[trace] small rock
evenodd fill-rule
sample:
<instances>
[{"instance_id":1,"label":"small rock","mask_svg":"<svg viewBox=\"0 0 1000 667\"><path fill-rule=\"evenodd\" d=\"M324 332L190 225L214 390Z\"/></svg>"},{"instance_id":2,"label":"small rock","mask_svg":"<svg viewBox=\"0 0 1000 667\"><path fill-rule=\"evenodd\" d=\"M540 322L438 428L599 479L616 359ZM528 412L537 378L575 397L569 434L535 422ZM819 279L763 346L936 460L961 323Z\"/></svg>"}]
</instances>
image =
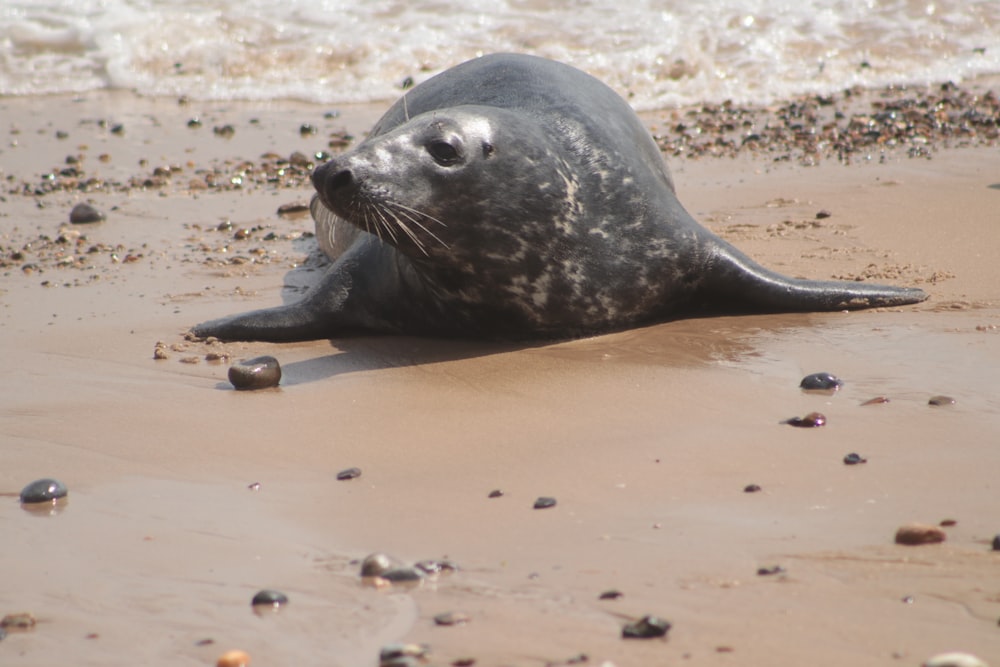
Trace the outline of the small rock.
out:
<instances>
[{"instance_id":1,"label":"small rock","mask_svg":"<svg viewBox=\"0 0 1000 667\"><path fill-rule=\"evenodd\" d=\"M671 625L668 621L652 615L647 615L634 622L625 625L622 630L622 638L653 638L665 636L671 627Z\"/></svg>"},{"instance_id":2,"label":"small rock","mask_svg":"<svg viewBox=\"0 0 1000 667\"><path fill-rule=\"evenodd\" d=\"M503 496L504 492L503 491L499 489L494 489L496 490L492 490L488 495L488 498L498 498Z\"/></svg>"},{"instance_id":3,"label":"small rock","mask_svg":"<svg viewBox=\"0 0 1000 667\"><path fill-rule=\"evenodd\" d=\"M361 476L362 472L360 468L352 467L353 468L344 469L337 473L336 478L337 480L342 481L354 479Z\"/></svg>"},{"instance_id":4,"label":"small rock","mask_svg":"<svg viewBox=\"0 0 1000 667\"><path fill-rule=\"evenodd\" d=\"M936 655L932 657L923 663L923 667L988 667L984 661L971 654L959 652L953 652Z\"/></svg>"},{"instance_id":5,"label":"small rock","mask_svg":"<svg viewBox=\"0 0 1000 667\"><path fill-rule=\"evenodd\" d=\"M430 647L425 644L391 644L383 647L380 651L379 662L384 667L388 664L392 664L392 661L408 658L423 660L430 654Z\"/></svg>"},{"instance_id":6,"label":"small rock","mask_svg":"<svg viewBox=\"0 0 1000 667\"><path fill-rule=\"evenodd\" d=\"M803 378L800 383L800 388L809 391L828 391L835 392L844 384L842 380L827 372L814 373Z\"/></svg>"},{"instance_id":7,"label":"small rock","mask_svg":"<svg viewBox=\"0 0 1000 667\"><path fill-rule=\"evenodd\" d=\"M617 599L622 598L624 594L620 591L613 589L602 592L599 596L599 600L606 600Z\"/></svg>"},{"instance_id":8,"label":"small rock","mask_svg":"<svg viewBox=\"0 0 1000 667\"><path fill-rule=\"evenodd\" d=\"M57 480L49 478L43 478L35 481L24 487L20 493L20 502L27 504L50 502L54 502L67 496L68 490L66 486L61 482Z\"/></svg>"},{"instance_id":9,"label":"small rock","mask_svg":"<svg viewBox=\"0 0 1000 667\"><path fill-rule=\"evenodd\" d=\"M898 529L895 535L895 543L903 545L920 545L944 542L946 539L946 534L944 530L937 526L928 524L910 523L902 526Z\"/></svg>"},{"instance_id":10,"label":"small rock","mask_svg":"<svg viewBox=\"0 0 1000 667\"><path fill-rule=\"evenodd\" d=\"M992 542L991 547L993 551L1000 551L1000 533L994 536Z\"/></svg>"},{"instance_id":11,"label":"small rock","mask_svg":"<svg viewBox=\"0 0 1000 667\"><path fill-rule=\"evenodd\" d=\"M890 403L890 398L882 396L878 396L861 403L862 406Z\"/></svg>"},{"instance_id":12,"label":"small rock","mask_svg":"<svg viewBox=\"0 0 1000 667\"><path fill-rule=\"evenodd\" d=\"M217 667L247 667L250 663L250 655L244 651L240 650L230 650L221 655L216 662Z\"/></svg>"},{"instance_id":13,"label":"small rock","mask_svg":"<svg viewBox=\"0 0 1000 667\"><path fill-rule=\"evenodd\" d=\"M944 519L939 522L940 527L952 527L958 524L957 520L948 518L950 519Z\"/></svg>"},{"instance_id":14,"label":"small rock","mask_svg":"<svg viewBox=\"0 0 1000 667\"><path fill-rule=\"evenodd\" d=\"M759 492L763 489L759 485L755 484L750 484L745 486L743 490L746 493L754 493Z\"/></svg>"},{"instance_id":15,"label":"small rock","mask_svg":"<svg viewBox=\"0 0 1000 667\"><path fill-rule=\"evenodd\" d=\"M410 583L422 581L425 575L418 569L411 567L398 568L391 569L379 575L381 578L393 583Z\"/></svg>"},{"instance_id":16,"label":"small rock","mask_svg":"<svg viewBox=\"0 0 1000 667\"><path fill-rule=\"evenodd\" d=\"M797 427L807 428L824 426L826 423L826 417L822 414L817 412L813 412L801 417L794 417L787 420L784 423Z\"/></svg>"},{"instance_id":17,"label":"small rock","mask_svg":"<svg viewBox=\"0 0 1000 667\"><path fill-rule=\"evenodd\" d=\"M825 219L831 217L832 213L826 209L822 209L815 214L816 219Z\"/></svg>"},{"instance_id":18,"label":"small rock","mask_svg":"<svg viewBox=\"0 0 1000 667\"><path fill-rule=\"evenodd\" d=\"M539 497L535 502L533 506L534 509L541 509L550 508L556 506L557 502L555 498L551 497Z\"/></svg>"},{"instance_id":19,"label":"small rock","mask_svg":"<svg viewBox=\"0 0 1000 667\"><path fill-rule=\"evenodd\" d=\"M31 630L36 624L36 620L33 614L29 612L6 614L0 621L0 628L11 630Z\"/></svg>"},{"instance_id":20,"label":"small rock","mask_svg":"<svg viewBox=\"0 0 1000 667\"><path fill-rule=\"evenodd\" d=\"M70 213L69 219L72 224L87 224L100 222L106 219L106 215L88 203L79 203L73 207Z\"/></svg>"},{"instance_id":21,"label":"small rock","mask_svg":"<svg viewBox=\"0 0 1000 667\"><path fill-rule=\"evenodd\" d=\"M288 597L283 593L275 590L267 589L263 589L254 595L251 602L252 606L262 606L279 607L288 603Z\"/></svg>"},{"instance_id":22,"label":"small rock","mask_svg":"<svg viewBox=\"0 0 1000 667\"><path fill-rule=\"evenodd\" d=\"M268 356L262 356L251 359L238 361L229 368L228 375L229 380L237 390L254 390L278 386L281 378L281 370L280 365L274 357Z\"/></svg>"},{"instance_id":23,"label":"small rock","mask_svg":"<svg viewBox=\"0 0 1000 667\"><path fill-rule=\"evenodd\" d=\"M277 215L283 217L296 217L303 216L309 212L309 205L302 203L291 203L279 206L277 210Z\"/></svg>"},{"instance_id":24,"label":"small rock","mask_svg":"<svg viewBox=\"0 0 1000 667\"><path fill-rule=\"evenodd\" d=\"M939 407L948 406L956 404L956 400L953 398L948 396L938 395L939 396L934 396L929 399L928 404L931 406Z\"/></svg>"},{"instance_id":25,"label":"small rock","mask_svg":"<svg viewBox=\"0 0 1000 667\"><path fill-rule=\"evenodd\" d=\"M854 465L866 463L867 459L856 453L852 452L844 456L843 461L844 465Z\"/></svg>"},{"instance_id":26,"label":"small rock","mask_svg":"<svg viewBox=\"0 0 1000 667\"><path fill-rule=\"evenodd\" d=\"M441 626L452 626L467 623L470 619L467 614L460 612L445 612L434 616L434 623Z\"/></svg>"},{"instance_id":27,"label":"small rock","mask_svg":"<svg viewBox=\"0 0 1000 667\"><path fill-rule=\"evenodd\" d=\"M374 553L369 555L362 561L360 573L362 577L368 577L379 576L397 566L396 562L386 554L382 553Z\"/></svg>"},{"instance_id":28,"label":"small rock","mask_svg":"<svg viewBox=\"0 0 1000 667\"><path fill-rule=\"evenodd\" d=\"M764 567L758 568L757 573L758 576L771 576L780 574L784 574L786 572L785 568L779 565L772 565L774 566Z\"/></svg>"}]
</instances>

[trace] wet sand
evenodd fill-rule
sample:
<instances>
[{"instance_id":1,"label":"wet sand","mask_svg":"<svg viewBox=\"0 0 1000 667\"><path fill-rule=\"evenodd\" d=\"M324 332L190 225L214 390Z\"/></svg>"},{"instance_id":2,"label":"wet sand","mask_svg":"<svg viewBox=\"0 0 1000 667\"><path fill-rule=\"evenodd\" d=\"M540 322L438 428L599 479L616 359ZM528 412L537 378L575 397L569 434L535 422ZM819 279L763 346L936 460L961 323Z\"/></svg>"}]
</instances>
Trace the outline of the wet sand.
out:
<instances>
[{"instance_id":1,"label":"wet sand","mask_svg":"<svg viewBox=\"0 0 1000 667\"><path fill-rule=\"evenodd\" d=\"M670 160L681 201L697 218L771 268L807 278L858 278L922 286L932 297L920 306L875 311L688 319L586 340L519 346L397 338L358 338L297 344L209 344L184 340L186 328L205 319L295 298L318 273L308 218L278 217L279 205L308 201L309 190L256 182L238 163L325 149L328 135L363 135L381 109L344 107L334 119L309 105L180 104L105 92L85 97L0 99L5 134L0 163L5 189L0 204L0 348L5 370L0 399L1 502L0 614L31 611L39 623L0 641L0 665L210 665L230 647L248 651L255 665L375 665L380 646L400 641L430 644L431 664L520 665L918 665L933 654L960 649L1000 665L1000 588L990 541L1000 530L996 509L1000 424L1000 275L996 227L1000 182L996 146L935 145L929 159L891 150L810 165L766 155ZM410 590L366 588L359 581L357 560L379 550L405 561L448 557L462 568ZM226 363L205 361L211 351L234 359L272 353L285 369L280 389L237 393L226 382ZM51 513L22 510L15 493L40 476L60 478L70 489L68 504ZM946 543L908 548L892 543L899 524L953 520ZM83 156L83 170L106 185L93 192L42 187L68 155ZM666 640L622 640L621 625L647 613L673 623ZM261 588L281 589L292 602L279 614L254 615L249 600ZM56 242L72 207L83 200L108 213L105 223L76 226ZM836 395L804 394L798 380L828 370L847 383ZM826 427L798 430L780 422L816 410L828 416ZM438 628L432 618L444 611L465 612L470 622ZM226 176L232 187L191 187L209 171ZM646 116L655 133L677 122L665 112ZM335 481L338 470L361 467L360 479ZM556 508L532 510L537 496L554 496ZM930 396L954 396L952 407L929 407ZM861 453L867 464L844 466L848 452ZM236 130L230 139L211 130L227 123ZM759 577L757 570L777 565L784 573ZM617 600L598 600L610 588L624 594ZM861 406L876 395L891 398L886 404ZM152 359L158 340L170 358Z\"/></svg>"}]
</instances>

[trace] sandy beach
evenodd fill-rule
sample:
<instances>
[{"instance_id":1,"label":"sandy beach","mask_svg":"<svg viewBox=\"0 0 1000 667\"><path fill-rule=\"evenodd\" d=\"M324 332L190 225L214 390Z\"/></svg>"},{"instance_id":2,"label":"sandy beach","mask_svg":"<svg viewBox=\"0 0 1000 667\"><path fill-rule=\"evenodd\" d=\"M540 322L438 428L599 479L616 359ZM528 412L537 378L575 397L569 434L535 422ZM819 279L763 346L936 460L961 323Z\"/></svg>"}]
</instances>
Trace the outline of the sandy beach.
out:
<instances>
[{"instance_id":1,"label":"sandy beach","mask_svg":"<svg viewBox=\"0 0 1000 667\"><path fill-rule=\"evenodd\" d=\"M0 437L1 615L30 612L38 623L0 640L0 665L212 665L229 648L247 651L254 665L377 665L380 647L399 641L429 645L431 665L522 666L566 665L917 666L935 654L959 650L1000 665L1000 555L990 545L999 530L1000 403L995 372L1000 368L1000 159L996 141L979 134L937 138L915 153L902 143L866 147L845 163L820 149L804 164L802 151L741 151L716 157L678 140L684 109L643 116L666 146L680 199L696 218L770 268L800 277L860 279L923 287L932 297L914 307L853 312L684 319L596 338L521 346L405 338L357 338L297 344L212 344L184 339L187 328L206 319L295 299L320 271L308 216L278 215L279 206L307 202L310 157L362 137L383 108L188 102L105 92L71 96L1 98L0 201ZM445 558L459 567L413 587L364 585L359 560L376 551L405 563ZM265 354L279 358L285 375L278 389L237 393L225 379L229 361ZM40 511L23 509L16 495L28 482L54 477L69 486L68 502ZM945 543L906 547L893 542L899 525L947 523ZM665 639L621 639L622 625L650 613L673 624ZM800 391L803 375L828 370L846 383L833 396ZM291 599L279 613L254 614L250 598L269 587ZM69 211L83 201L106 213L103 223L70 226ZM823 428L794 428L782 422L818 410L829 420ZM469 622L442 627L434 617L460 611ZM988 80L965 87L974 97L998 86ZM337 472L360 467L361 477L337 482ZM532 509L539 496L555 497L555 508ZM956 403L934 408L927 401L942 394ZM864 464L844 465L848 453L861 454Z\"/></svg>"}]
</instances>

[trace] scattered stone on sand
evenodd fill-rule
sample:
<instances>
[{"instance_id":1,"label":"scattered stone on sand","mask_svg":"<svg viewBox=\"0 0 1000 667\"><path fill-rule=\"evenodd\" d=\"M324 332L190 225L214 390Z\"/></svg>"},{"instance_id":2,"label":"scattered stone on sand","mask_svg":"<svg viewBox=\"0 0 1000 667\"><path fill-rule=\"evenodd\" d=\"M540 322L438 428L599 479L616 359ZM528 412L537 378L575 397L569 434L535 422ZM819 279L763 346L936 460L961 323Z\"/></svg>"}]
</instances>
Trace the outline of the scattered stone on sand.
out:
<instances>
[{"instance_id":1,"label":"scattered stone on sand","mask_svg":"<svg viewBox=\"0 0 1000 667\"><path fill-rule=\"evenodd\" d=\"M928 402L930 406L942 407L956 404L956 400L951 397L942 395L938 395L930 398Z\"/></svg>"},{"instance_id":2,"label":"scattered stone on sand","mask_svg":"<svg viewBox=\"0 0 1000 667\"><path fill-rule=\"evenodd\" d=\"M1000 551L1000 534L994 535L991 545L992 551Z\"/></svg>"},{"instance_id":3,"label":"scattered stone on sand","mask_svg":"<svg viewBox=\"0 0 1000 667\"><path fill-rule=\"evenodd\" d=\"M780 565L773 565L771 566L758 568L757 573L758 576L772 576L787 573L784 567Z\"/></svg>"},{"instance_id":4,"label":"scattered stone on sand","mask_svg":"<svg viewBox=\"0 0 1000 667\"><path fill-rule=\"evenodd\" d=\"M761 491L762 487L756 484L749 484L743 488L744 493L756 493Z\"/></svg>"},{"instance_id":5,"label":"scattered stone on sand","mask_svg":"<svg viewBox=\"0 0 1000 667\"><path fill-rule=\"evenodd\" d=\"M944 527L952 527L957 525L958 521L950 518L946 518L939 522L939 526Z\"/></svg>"},{"instance_id":6,"label":"scattered stone on sand","mask_svg":"<svg viewBox=\"0 0 1000 667\"><path fill-rule=\"evenodd\" d=\"M890 399L884 396L878 396L867 400L860 404L863 406L882 404L889 403Z\"/></svg>"},{"instance_id":7,"label":"scattered stone on sand","mask_svg":"<svg viewBox=\"0 0 1000 667\"><path fill-rule=\"evenodd\" d=\"M844 456L843 461L844 465L856 465L866 463L867 459L861 456L860 454L852 452Z\"/></svg>"},{"instance_id":8,"label":"scattered stone on sand","mask_svg":"<svg viewBox=\"0 0 1000 667\"><path fill-rule=\"evenodd\" d=\"M671 623L654 615L646 615L636 621L626 624L622 629L622 637L627 639L634 638L643 639L661 637L665 636L671 627Z\"/></svg>"},{"instance_id":9,"label":"scattered stone on sand","mask_svg":"<svg viewBox=\"0 0 1000 667\"><path fill-rule=\"evenodd\" d=\"M29 504L51 502L55 502L68 495L68 489L63 483L57 480L49 478L43 478L32 482L24 487L20 493L20 503Z\"/></svg>"},{"instance_id":10,"label":"scattered stone on sand","mask_svg":"<svg viewBox=\"0 0 1000 667\"><path fill-rule=\"evenodd\" d=\"M340 481L351 480L361 476L362 472L360 468L352 467L339 471L336 476L336 479Z\"/></svg>"},{"instance_id":11,"label":"scattered stone on sand","mask_svg":"<svg viewBox=\"0 0 1000 667\"><path fill-rule=\"evenodd\" d=\"M362 562L360 573L362 577L369 577L380 576L384 573L400 565L387 554L376 552L365 557Z\"/></svg>"},{"instance_id":12,"label":"scattered stone on sand","mask_svg":"<svg viewBox=\"0 0 1000 667\"><path fill-rule=\"evenodd\" d=\"M237 390L255 390L274 387L278 386L281 378L281 370L279 362L273 356L261 356L247 360L241 360L230 366L228 373L229 380Z\"/></svg>"},{"instance_id":13,"label":"scattered stone on sand","mask_svg":"<svg viewBox=\"0 0 1000 667\"><path fill-rule=\"evenodd\" d=\"M433 619L436 625L445 626L450 626L459 625L467 623L470 619L468 615L462 612L449 611L435 615Z\"/></svg>"},{"instance_id":14,"label":"scattered stone on sand","mask_svg":"<svg viewBox=\"0 0 1000 667\"><path fill-rule=\"evenodd\" d=\"M304 217L310 211L308 204L300 203L296 203L282 204L277 210L277 215L281 217L288 217L292 218L297 217Z\"/></svg>"},{"instance_id":15,"label":"scattered stone on sand","mask_svg":"<svg viewBox=\"0 0 1000 667\"><path fill-rule=\"evenodd\" d=\"M157 341L154 346L154 350L153 357L154 360L164 360L169 359L168 348L166 343L162 341Z\"/></svg>"},{"instance_id":16,"label":"scattered stone on sand","mask_svg":"<svg viewBox=\"0 0 1000 667\"><path fill-rule=\"evenodd\" d=\"M253 482L249 484L248 484L247 488L252 491L259 491L261 488L261 484L258 482Z\"/></svg>"},{"instance_id":17,"label":"scattered stone on sand","mask_svg":"<svg viewBox=\"0 0 1000 667\"><path fill-rule=\"evenodd\" d=\"M946 534L944 530L938 526L929 524L915 523L910 523L899 527L895 535L895 542L898 544L911 546L944 542L946 539Z\"/></svg>"},{"instance_id":18,"label":"scattered stone on sand","mask_svg":"<svg viewBox=\"0 0 1000 667\"><path fill-rule=\"evenodd\" d=\"M250 655L244 651L240 650L231 650L222 654L218 659L216 665L218 667L246 667L251 663Z\"/></svg>"},{"instance_id":19,"label":"scattered stone on sand","mask_svg":"<svg viewBox=\"0 0 1000 667\"><path fill-rule=\"evenodd\" d=\"M263 589L254 595L250 604L255 607L260 606L265 606L277 608L288 603L288 599L287 595L279 591L268 589Z\"/></svg>"},{"instance_id":20,"label":"scattered stone on sand","mask_svg":"<svg viewBox=\"0 0 1000 667\"><path fill-rule=\"evenodd\" d=\"M100 222L106 219L106 215L88 203L79 203L73 207L68 218L72 224L88 224Z\"/></svg>"},{"instance_id":21,"label":"scattered stone on sand","mask_svg":"<svg viewBox=\"0 0 1000 667\"><path fill-rule=\"evenodd\" d=\"M400 643L386 645L381 649L379 657L379 663L380 667L407 667L418 664L426 659L430 654L430 647L425 644L405 644Z\"/></svg>"},{"instance_id":22,"label":"scattered stone on sand","mask_svg":"<svg viewBox=\"0 0 1000 667\"><path fill-rule=\"evenodd\" d=\"M24 631L32 629L36 624L36 620L33 614L29 612L20 612L5 615L0 621L0 628L7 630L13 630Z\"/></svg>"},{"instance_id":23,"label":"scattered stone on sand","mask_svg":"<svg viewBox=\"0 0 1000 667\"><path fill-rule=\"evenodd\" d=\"M599 595L599 600L614 600L622 598L625 595L620 591L615 589L611 589L603 592Z\"/></svg>"},{"instance_id":24,"label":"scattered stone on sand","mask_svg":"<svg viewBox=\"0 0 1000 667\"><path fill-rule=\"evenodd\" d=\"M935 655L923 663L923 667L988 667L984 661L974 655L961 652L952 652Z\"/></svg>"},{"instance_id":25,"label":"scattered stone on sand","mask_svg":"<svg viewBox=\"0 0 1000 667\"><path fill-rule=\"evenodd\" d=\"M557 502L554 497L539 497L535 502L533 506L534 509L543 509L550 508L556 506Z\"/></svg>"},{"instance_id":26,"label":"scattered stone on sand","mask_svg":"<svg viewBox=\"0 0 1000 667\"><path fill-rule=\"evenodd\" d=\"M498 489L494 489L488 494L488 498L498 498L504 496L504 492L502 490Z\"/></svg>"},{"instance_id":27,"label":"scattered stone on sand","mask_svg":"<svg viewBox=\"0 0 1000 667\"><path fill-rule=\"evenodd\" d=\"M844 384L842 380L827 372L819 372L805 376L800 383L800 388L807 391L820 391L835 392Z\"/></svg>"},{"instance_id":28,"label":"scattered stone on sand","mask_svg":"<svg viewBox=\"0 0 1000 667\"><path fill-rule=\"evenodd\" d=\"M815 214L816 219L825 219L831 217L832 213L828 210L822 209Z\"/></svg>"},{"instance_id":29,"label":"scattered stone on sand","mask_svg":"<svg viewBox=\"0 0 1000 667\"><path fill-rule=\"evenodd\" d=\"M217 135L228 139L235 135L235 128L229 124L213 127L213 132Z\"/></svg>"},{"instance_id":30,"label":"scattered stone on sand","mask_svg":"<svg viewBox=\"0 0 1000 667\"><path fill-rule=\"evenodd\" d=\"M816 412L812 412L802 417L794 417L787 420L784 423L797 427L807 428L825 426L827 419L823 414Z\"/></svg>"}]
</instances>

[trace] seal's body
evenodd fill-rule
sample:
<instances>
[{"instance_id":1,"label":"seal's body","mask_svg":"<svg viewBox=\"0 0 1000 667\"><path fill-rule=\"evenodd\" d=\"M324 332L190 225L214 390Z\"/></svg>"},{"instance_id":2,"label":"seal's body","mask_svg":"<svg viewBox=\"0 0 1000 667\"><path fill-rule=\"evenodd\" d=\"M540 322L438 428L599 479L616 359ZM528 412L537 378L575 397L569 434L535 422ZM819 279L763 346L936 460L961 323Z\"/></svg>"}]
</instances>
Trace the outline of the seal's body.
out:
<instances>
[{"instance_id":1,"label":"seal's body","mask_svg":"<svg viewBox=\"0 0 1000 667\"><path fill-rule=\"evenodd\" d=\"M569 66L531 56L498 54L463 63L419 85L389 109L365 140L315 170L312 210L322 248L335 259L325 276L300 302L202 323L192 330L199 336L280 341L326 338L355 331L497 338L571 337L626 328L693 312L766 312L821 311L910 304L927 298L922 290L857 283L795 280L769 271L699 225L678 202L670 174L654 141L626 102L601 82Z\"/></svg>"}]
</instances>

